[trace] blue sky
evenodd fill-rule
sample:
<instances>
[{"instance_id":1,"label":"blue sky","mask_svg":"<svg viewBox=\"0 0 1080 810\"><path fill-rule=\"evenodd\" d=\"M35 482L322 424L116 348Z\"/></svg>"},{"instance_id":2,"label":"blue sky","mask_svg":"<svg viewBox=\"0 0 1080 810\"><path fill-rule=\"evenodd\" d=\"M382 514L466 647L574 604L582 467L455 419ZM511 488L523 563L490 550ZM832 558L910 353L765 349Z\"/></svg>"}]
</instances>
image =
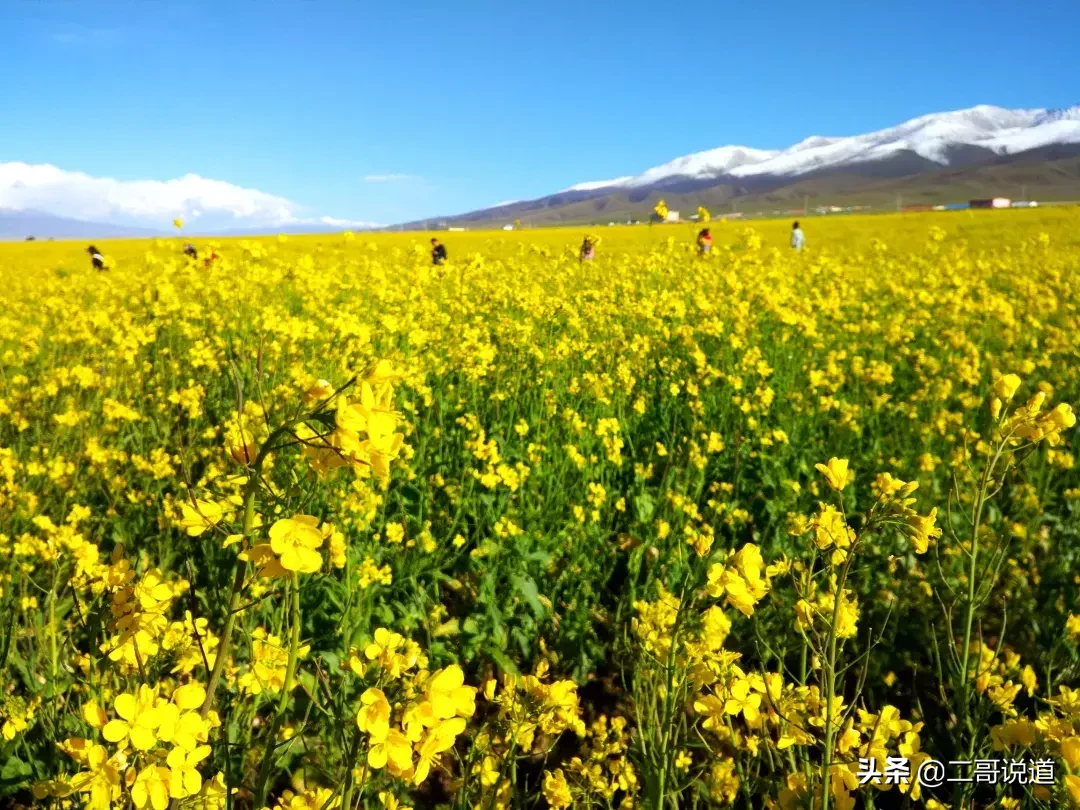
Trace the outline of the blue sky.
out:
<instances>
[{"instance_id":1,"label":"blue sky","mask_svg":"<svg viewBox=\"0 0 1080 810\"><path fill-rule=\"evenodd\" d=\"M387 222L474 209L503 201L540 196L578 182L632 174L687 153L731 143L767 148L786 147L812 134L849 135L889 126L917 115L987 103L1010 107L1056 107L1079 103L1080 49L1074 46L1080 10L1077 0L1050 0L1021 4L991 0L912 0L900 6L851 0L668 5L630 0L527 3L377 3L306 0L188 2L165 0L0 0L0 26L7 36L0 52L1 162L21 161L122 180L167 180L191 173L285 198L310 215Z\"/></svg>"}]
</instances>

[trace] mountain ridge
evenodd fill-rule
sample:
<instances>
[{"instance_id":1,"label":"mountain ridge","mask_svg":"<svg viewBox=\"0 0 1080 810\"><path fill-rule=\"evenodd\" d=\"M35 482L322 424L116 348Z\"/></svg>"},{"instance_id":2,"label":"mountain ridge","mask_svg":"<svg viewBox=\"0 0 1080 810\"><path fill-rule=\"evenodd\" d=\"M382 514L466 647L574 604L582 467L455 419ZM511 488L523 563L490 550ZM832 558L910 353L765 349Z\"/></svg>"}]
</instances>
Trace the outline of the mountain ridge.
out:
<instances>
[{"instance_id":1,"label":"mountain ridge","mask_svg":"<svg viewBox=\"0 0 1080 810\"><path fill-rule=\"evenodd\" d=\"M0 240L24 240L32 238L36 240L57 239L95 239L149 237L164 235L162 231L146 228L97 222L59 216L35 209L0 208Z\"/></svg>"},{"instance_id":2,"label":"mountain ridge","mask_svg":"<svg viewBox=\"0 0 1080 810\"><path fill-rule=\"evenodd\" d=\"M963 173L966 187L978 188L993 196L998 178L986 168L1015 163L1066 160L1080 154L1080 104L1058 109L1036 108L1011 109L984 104L965 109L922 115L894 126L859 135L840 137L812 135L785 149L771 150L739 145L728 145L685 155L635 174L607 180L581 182L540 198L448 216L419 220L399 227L429 227L434 223L454 224L491 222L527 216L531 225L578 221L599 221L613 207L635 219L646 219L655 199L676 195L669 208L684 204L684 196L698 194L711 203L741 198L749 203L788 187L815 181L816 187L803 193L828 196L832 180L842 177L847 197L858 191L849 180L859 176L866 187L925 174L936 192L949 172ZM1035 177L1031 183L1031 192L1080 198L1080 180L1074 188L1069 169L1052 171L1053 181L1046 183ZM590 203L596 216L587 216L581 205Z\"/></svg>"},{"instance_id":3,"label":"mountain ridge","mask_svg":"<svg viewBox=\"0 0 1080 810\"><path fill-rule=\"evenodd\" d=\"M1054 110L1041 108L1013 110L989 105L979 105L968 109L923 115L894 126L855 136L835 137L812 135L783 150L765 150L739 145L724 146L680 157L631 177L607 181L590 181L572 186L568 190L647 185L659 179L675 176L709 177L796 176L827 167L882 160L902 152L911 152L941 165L949 165L948 152L951 147L964 146L980 147L1000 156L1017 154L1054 143L1080 143L1080 105Z\"/></svg>"},{"instance_id":4,"label":"mountain ridge","mask_svg":"<svg viewBox=\"0 0 1080 810\"><path fill-rule=\"evenodd\" d=\"M274 226L202 230L196 225L187 227L181 232L65 217L34 209L17 209L0 207L0 241L37 240L71 240L80 239L95 240L133 238L152 238L171 237L207 239L284 234L297 235L339 233L350 228L350 223L326 218L331 221L304 221Z\"/></svg>"}]
</instances>

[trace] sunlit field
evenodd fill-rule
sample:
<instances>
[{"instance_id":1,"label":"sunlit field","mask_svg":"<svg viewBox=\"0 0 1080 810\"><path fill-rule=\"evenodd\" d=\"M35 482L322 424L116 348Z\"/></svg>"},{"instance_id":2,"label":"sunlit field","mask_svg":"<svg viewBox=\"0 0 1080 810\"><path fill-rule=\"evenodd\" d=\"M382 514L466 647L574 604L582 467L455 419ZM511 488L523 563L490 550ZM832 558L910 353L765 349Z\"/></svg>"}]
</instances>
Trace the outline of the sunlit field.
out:
<instances>
[{"instance_id":1,"label":"sunlit field","mask_svg":"<svg viewBox=\"0 0 1080 810\"><path fill-rule=\"evenodd\" d=\"M788 249L789 222L711 222L715 249L697 258L692 225L593 228L596 261L578 261L584 229L443 233L450 262L432 267L425 233L99 242L108 270L93 271L83 243L0 243L0 802L62 808L616 808L1057 808L1080 804L1080 477L1074 459L1080 378L1080 212L1066 209L806 219L804 252Z\"/></svg>"}]
</instances>

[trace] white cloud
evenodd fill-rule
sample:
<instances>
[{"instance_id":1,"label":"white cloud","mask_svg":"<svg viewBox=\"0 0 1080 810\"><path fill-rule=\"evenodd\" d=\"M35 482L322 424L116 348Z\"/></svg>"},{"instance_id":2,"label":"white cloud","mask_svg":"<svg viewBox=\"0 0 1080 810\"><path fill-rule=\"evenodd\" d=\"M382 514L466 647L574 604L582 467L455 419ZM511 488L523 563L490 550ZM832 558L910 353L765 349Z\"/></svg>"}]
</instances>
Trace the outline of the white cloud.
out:
<instances>
[{"instance_id":1,"label":"white cloud","mask_svg":"<svg viewBox=\"0 0 1080 810\"><path fill-rule=\"evenodd\" d=\"M119 28L83 28L79 29L70 29L53 32L48 38L53 43L64 46L77 46L81 47L94 46L106 47L120 43L124 37L124 30Z\"/></svg>"},{"instance_id":2,"label":"white cloud","mask_svg":"<svg viewBox=\"0 0 1080 810\"><path fill-rule=\"evenodd\" d=\"M364 229L373 229L387 227L383 224L367 221L363 221L343 219L328 216L324 216L310 222L333 227Z\"/></svg>"},{"instance_id":3,"label":"white cloud","mask_svg":"<svg viewBox=\"0 0 1080 810\"><path fill-rule=\"evenodd\" d=\"M401 173L387 173L383 174L371 174L367 175L363 178L365 182L372 183L403 182L415 179L413 175Z\"/></svg>"},{"instance_id":4,"label":"white cloud","mask_svg":"<svg viewBox=\"0 0 1080 810\"><path fill-rule=\"evenodd\" d=\"M361 228L372 224L328 217L312 218L299 204L280 196L190 174L175 179L124 181L64 170L49 164L28 164L20 162L0 162L0 209L34 210L66 218L121 225L131 225L168 230L173 219L179 217L205 231L317 224Z\"/></svg>"}]
</instances>

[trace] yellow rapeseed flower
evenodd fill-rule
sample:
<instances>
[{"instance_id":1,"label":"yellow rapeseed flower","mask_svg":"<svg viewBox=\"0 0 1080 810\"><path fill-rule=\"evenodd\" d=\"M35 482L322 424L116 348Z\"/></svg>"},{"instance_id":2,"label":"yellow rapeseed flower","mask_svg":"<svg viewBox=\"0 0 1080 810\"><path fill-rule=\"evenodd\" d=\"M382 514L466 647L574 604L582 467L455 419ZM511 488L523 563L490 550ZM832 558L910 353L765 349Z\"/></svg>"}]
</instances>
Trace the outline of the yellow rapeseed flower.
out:
<instances>
[{"instance_id":1,"label":"yellow rapeseed flower","mask_svg":"<svg viewBox=\"0 0 1080 810\"><path fill-rule=\"evenodd\" d=\"M318 527L319 522L317 518L307 515L297 515L293 517L276 521L271 527L269 533L271 548L279 558L281 566L289 571L308 573L313 573L319 570L322 564L322 558L317 550L321 547L324 538Z\"/></svg>"},{"instance_id":2,"label":"yellow rapeseed flower","mask_svg":"<svg viewBox=\"0 0 1080 810\"><path fill-rule=\"evenodd\" d=\"M848 469L848 460L834 457L829 460L828 465L820 464L816 464L815 468L825 476L830 487L837 491L842 491L846 486L854 481L854 473Z\"/></svg>"}]
</instances>

